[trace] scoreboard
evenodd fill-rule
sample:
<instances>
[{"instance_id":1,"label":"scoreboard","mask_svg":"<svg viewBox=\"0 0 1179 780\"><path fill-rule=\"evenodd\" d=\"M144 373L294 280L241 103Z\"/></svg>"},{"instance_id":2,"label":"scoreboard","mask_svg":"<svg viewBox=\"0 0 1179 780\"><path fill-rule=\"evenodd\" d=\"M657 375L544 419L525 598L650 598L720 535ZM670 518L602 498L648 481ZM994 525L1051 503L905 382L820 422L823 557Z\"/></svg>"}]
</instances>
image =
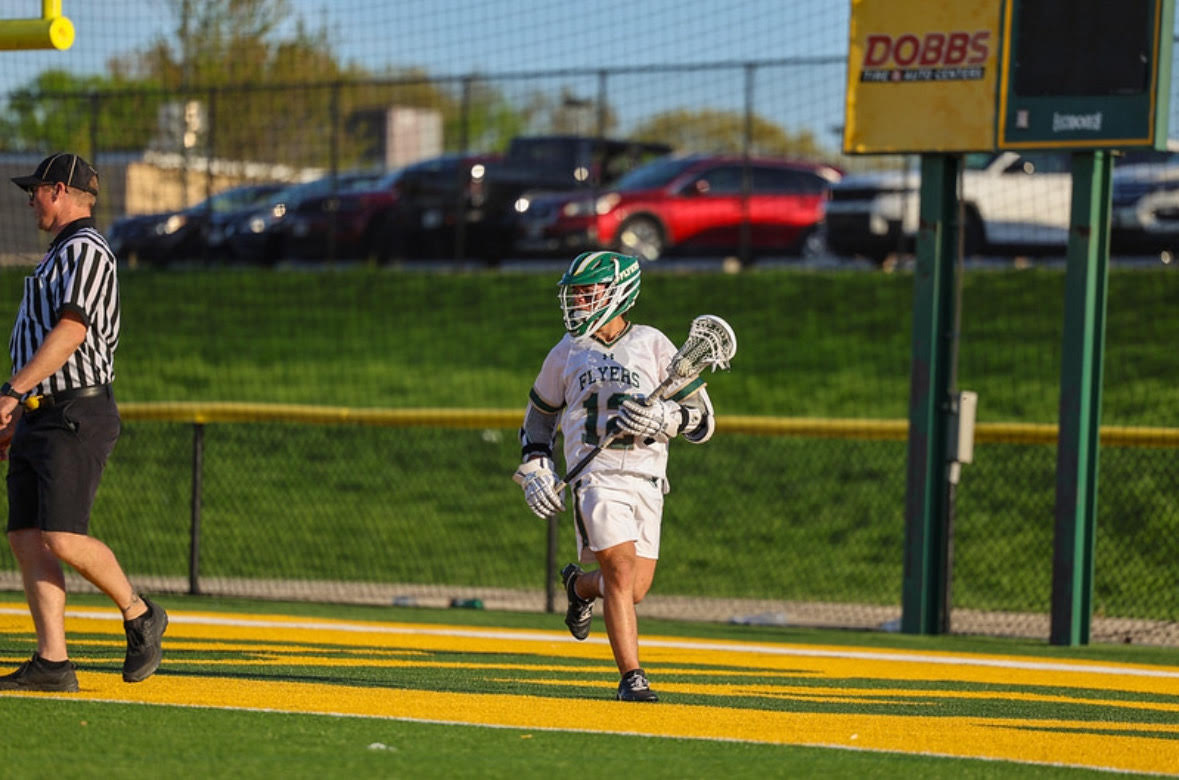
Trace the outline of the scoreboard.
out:
<instances>
[{"instance_id":1,"label":"scoreboard","mask_svg":"<svg viewBox=\"0 0 1179 780\"><path fill-rule=\"evenodd\" d=\"M1003 149L1164 147L1167 135L1173 15L1173 0L1015 0L1005 19L1003 77L1000 88L998 146Z\"/></svg>"}]
</instances>

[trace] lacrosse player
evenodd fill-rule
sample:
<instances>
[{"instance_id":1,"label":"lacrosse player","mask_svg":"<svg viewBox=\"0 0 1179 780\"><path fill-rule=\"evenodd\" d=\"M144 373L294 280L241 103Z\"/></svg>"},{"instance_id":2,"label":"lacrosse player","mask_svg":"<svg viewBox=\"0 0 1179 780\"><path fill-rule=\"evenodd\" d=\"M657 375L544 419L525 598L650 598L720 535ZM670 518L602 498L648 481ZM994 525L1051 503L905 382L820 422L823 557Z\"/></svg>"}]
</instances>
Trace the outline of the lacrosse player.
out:
<instances>
[{"instance_id":1,"label":"lacrosse player","mask_svg":"<svg viewBox=\"0 0 1179 780\"><path fill-rule=\"evenodd\" d=\"M676 347L659 329L630 322L626 316L640 294L641 272L637 258L605 251L584 253L575 258L557 285L567 333L549 352L531 390L521 431L522 463L515 476L533 513L545 519L564 510L564 492L554 464L553 447L558 429L562 430L566 466L578 463L611 433L619 434L572 481L572 501L579 563L598 563L596 570L586 571L572 562L560 572L569 599L565 622L575 639L584 640L589 634L594 600L603 599L603 618L615 660L622 677L616 695L620 701L657 702L639 659L636 605L645 596L652 583L659 552L663 502L669 486L666 474L669 441L677 435L699 445L714 434L713 410L702 380L696 377L666 400L648 397L667 375Z\"/></svg>"}]
</instances>

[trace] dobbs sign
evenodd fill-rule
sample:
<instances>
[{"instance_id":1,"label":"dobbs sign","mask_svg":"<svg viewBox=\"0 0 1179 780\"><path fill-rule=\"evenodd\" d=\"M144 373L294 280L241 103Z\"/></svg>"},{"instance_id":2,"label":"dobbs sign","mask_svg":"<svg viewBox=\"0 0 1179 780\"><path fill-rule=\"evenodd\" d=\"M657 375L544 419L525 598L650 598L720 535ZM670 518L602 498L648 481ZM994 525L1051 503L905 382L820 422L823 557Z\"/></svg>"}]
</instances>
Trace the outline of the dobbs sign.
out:
<instances>
[{"instance_id":1,"label":"dobbs sign","mask_svg":"<svg viewBox=\"0 0 1179 780\"><path fill-rule=\"evenodd\" d=\"M1000 16L1002 0L975 0L971 2L946 2L942 0L852 0L844 147L846 153L965 152L994 148L996 119L995 98L999 67Z\"/></svg>"}]
</instances>

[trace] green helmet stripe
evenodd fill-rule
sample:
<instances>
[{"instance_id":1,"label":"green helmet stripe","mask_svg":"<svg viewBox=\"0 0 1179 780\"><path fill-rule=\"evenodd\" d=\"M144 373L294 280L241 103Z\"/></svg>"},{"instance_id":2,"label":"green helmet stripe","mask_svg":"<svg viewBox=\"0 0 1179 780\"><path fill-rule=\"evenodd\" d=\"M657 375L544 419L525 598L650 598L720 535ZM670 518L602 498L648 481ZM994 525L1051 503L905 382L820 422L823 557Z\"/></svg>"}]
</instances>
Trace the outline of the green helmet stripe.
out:
<instances>
[{"instance_id":1,"label":"green helmet stripe","mask_svg":"<svg viewBox=\"0 0 1179 780\"><path fill-rule=\"evenodd\" d=\"M611 254L607 252L594 252L592 253L586 253L581 261L578 265L574 275L579 275L583 273L588 269L593 267L594 263L599 259Z\"/></svg>"}]
</instances>

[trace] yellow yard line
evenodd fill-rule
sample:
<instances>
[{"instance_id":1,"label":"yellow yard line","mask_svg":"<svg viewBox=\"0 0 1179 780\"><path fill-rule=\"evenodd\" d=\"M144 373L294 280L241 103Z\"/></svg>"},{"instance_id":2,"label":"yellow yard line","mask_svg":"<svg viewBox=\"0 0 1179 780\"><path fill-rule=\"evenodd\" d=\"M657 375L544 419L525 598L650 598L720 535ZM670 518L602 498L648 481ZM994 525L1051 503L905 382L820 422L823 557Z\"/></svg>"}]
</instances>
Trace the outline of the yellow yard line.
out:
<instances>
[{"instance_id":1,"label":"yellow yard line","mask_svg":"<svg viewBox=\"0 0 1179 780\"><path fill-rule=\"evenodd\" d=\"M202 676L171 676L166 668L143 684L126 685L117 673L81 671L79 694L9 694L103 701L356 716L531 729L546 729L818 746L1068 765L1125 771L1179 774L1179 725L1134 719L1136 711L1179 712L1179 667L1029 657L658 637L644 637L644 660L666 700L654 706L634 706L606 700L614 675L607 646L599 636L579 644L560 631L292 618L288 616L179 612L171 615L165 651L237 653L237 657L191 662L208 669ZM488 693L462 693L218 677L221 667L360 666L466 668L500 676L499 670L528 670L529 684L586 689L586 699ZM983 716L921 716L913 710L947 699L981 699L1104 707L1119 713L1115 722ZM905 714L802 712L675 703L676 695L731 697L869 706L904 705ZM85 665L86 650L98 645L120 646L122 630L117 614L72 609L67 619L76 658ZM28 645L32 627L23 604L0 604L0 633L8 663L24 659L14 648ZM431 653L497 653L501 658L489 663L438 661ZM923 687L850 687L845 681L864 680L923 682ZM946 686L975 683L1006 686L1002 693L956 690ZM601 661L591 666L553 663L564 658ZM1177 697L1171 702L1134 699L1135 694ZM1051 692L1015 690L1016 686L1054 688Z\"/></svg>"},{"instance_id":2,"label":"yellow yard line","mask_svg":"<svg viewBox=\"0 0 1179 780\"><path fill-rule=\"evenodd\" d=\"M638 706L596 699L578 700L573 707L568 699L497 694L472 694L254 680L157 676L137 686L125 685L117 673L84 674L82 693L53 695L92 700L386 718L459 724L757 742L1046 763L1143 772L1179 772L1175 745L1179 732L1153 724L1098 724L1082 721L1003 718L895 716L860 714L799 713L673 704Z\"/></svg>"}]
</instances>

